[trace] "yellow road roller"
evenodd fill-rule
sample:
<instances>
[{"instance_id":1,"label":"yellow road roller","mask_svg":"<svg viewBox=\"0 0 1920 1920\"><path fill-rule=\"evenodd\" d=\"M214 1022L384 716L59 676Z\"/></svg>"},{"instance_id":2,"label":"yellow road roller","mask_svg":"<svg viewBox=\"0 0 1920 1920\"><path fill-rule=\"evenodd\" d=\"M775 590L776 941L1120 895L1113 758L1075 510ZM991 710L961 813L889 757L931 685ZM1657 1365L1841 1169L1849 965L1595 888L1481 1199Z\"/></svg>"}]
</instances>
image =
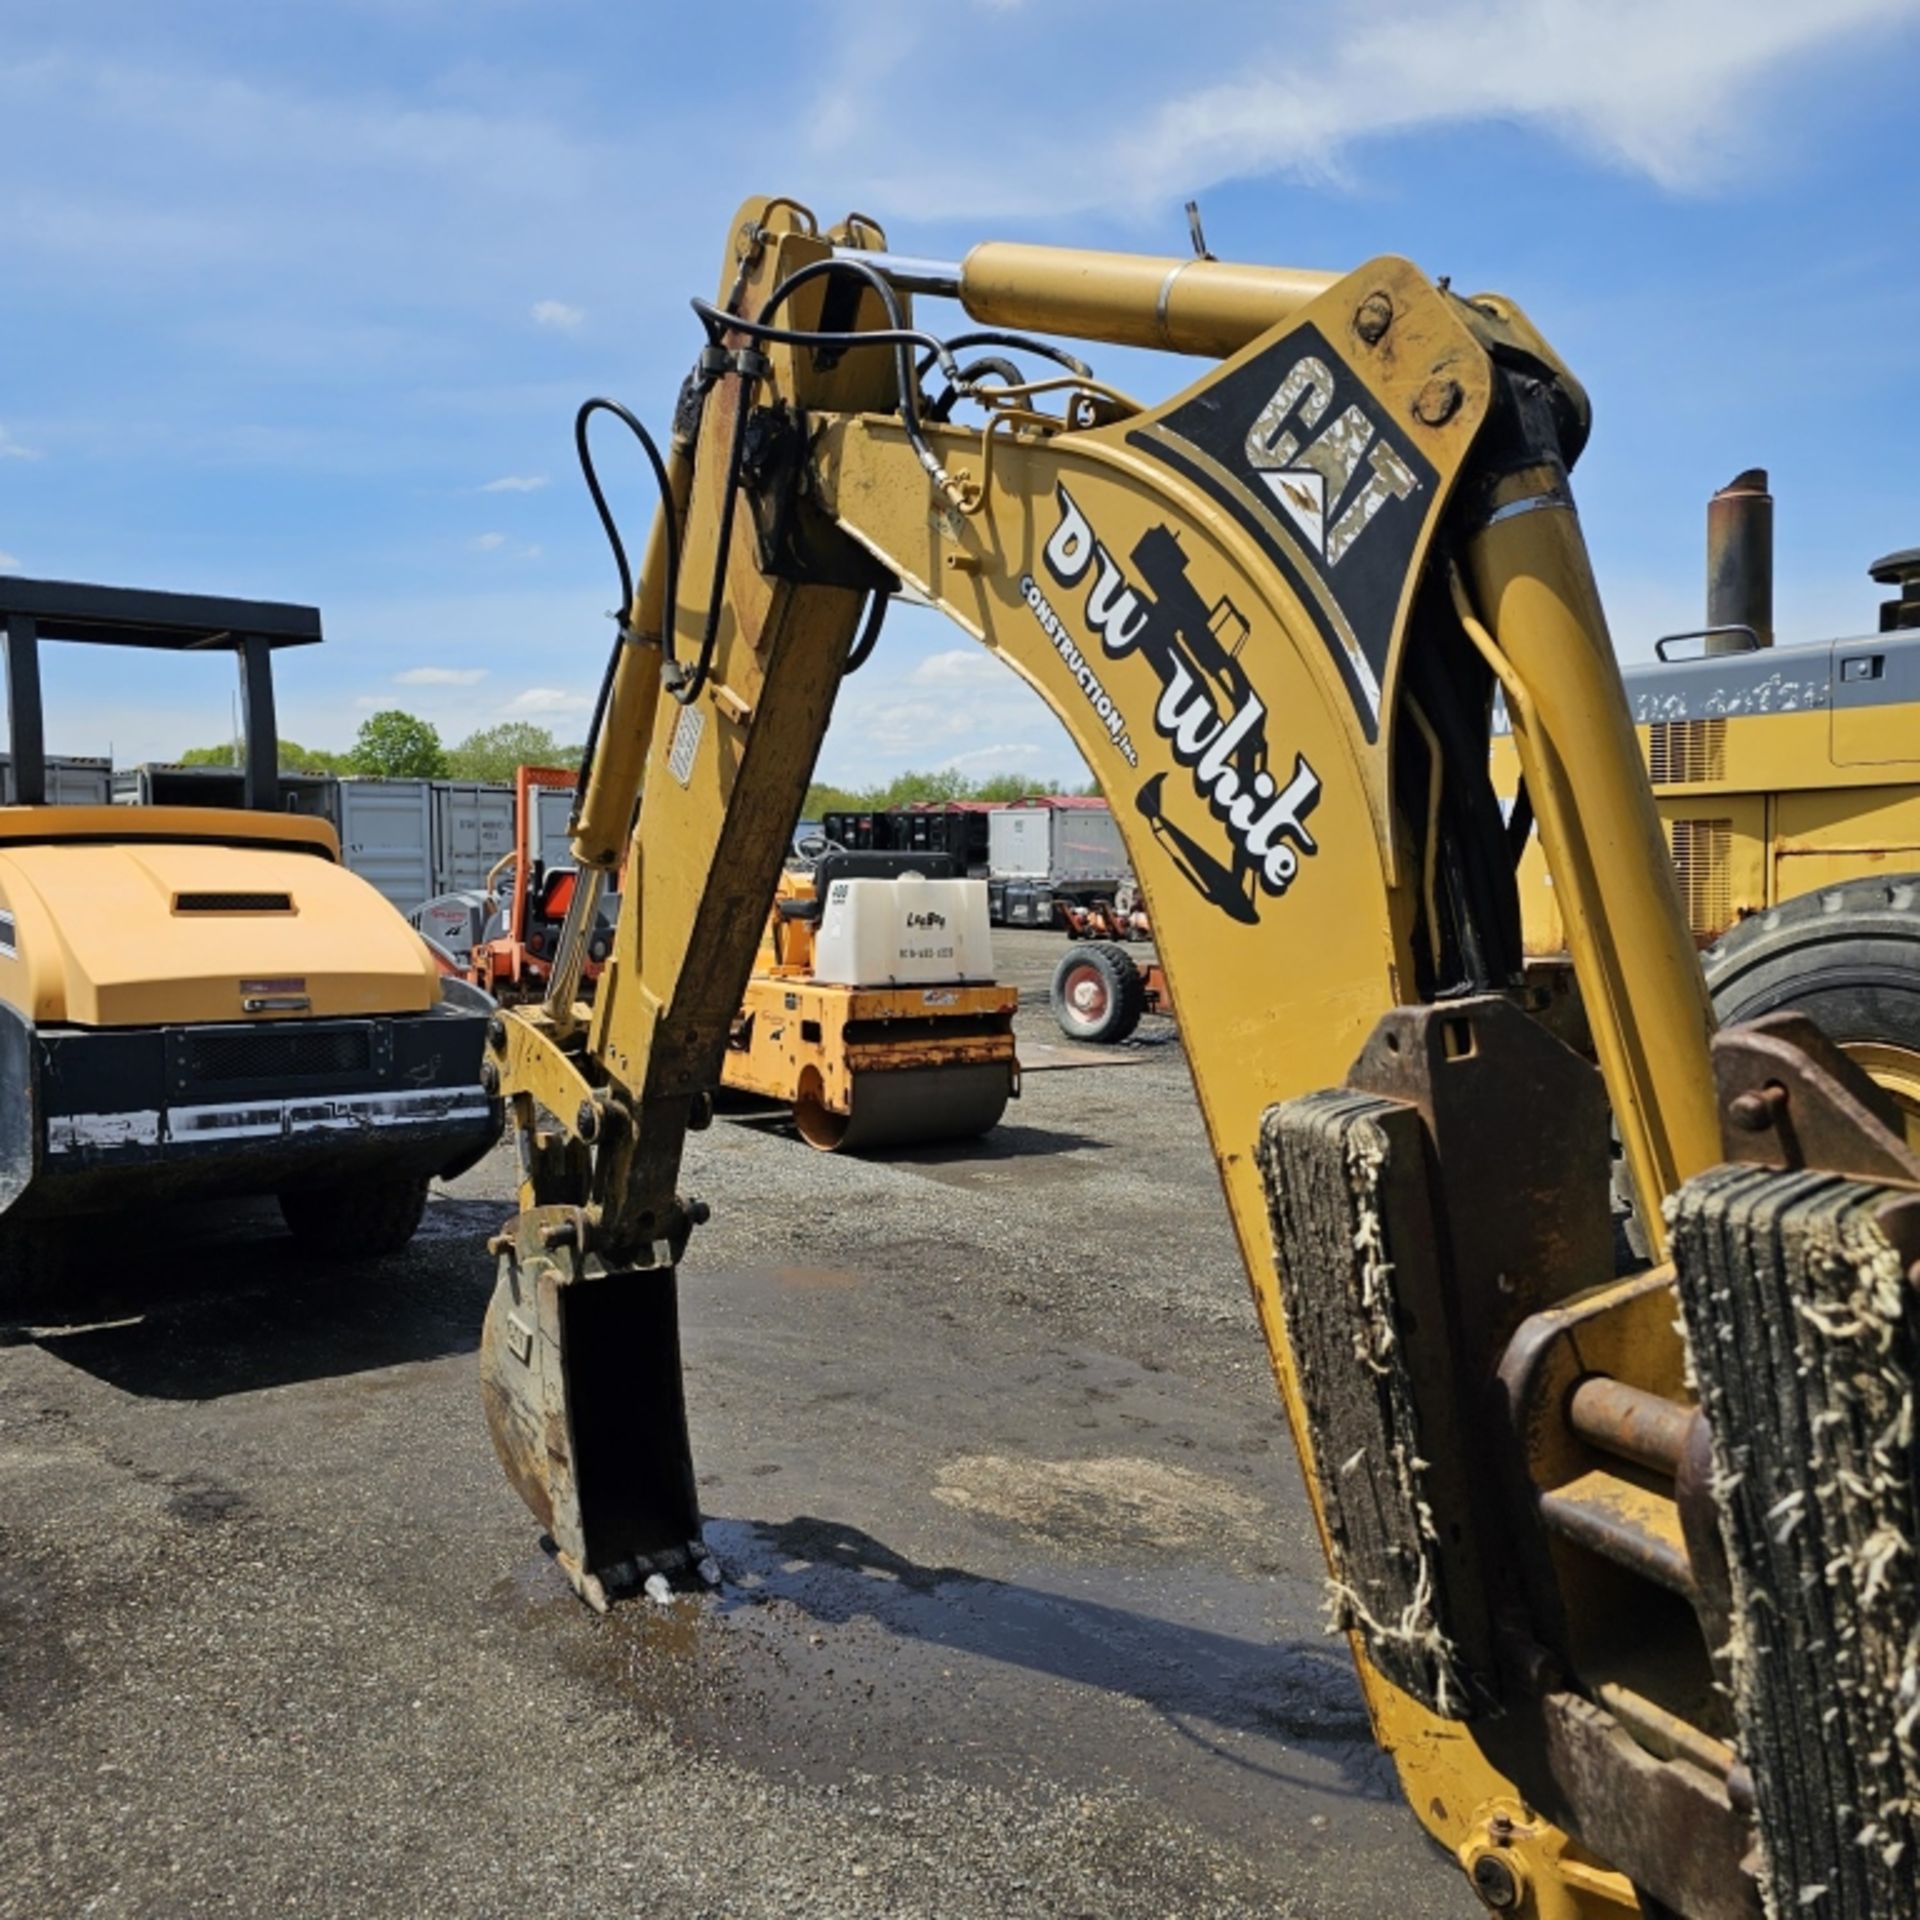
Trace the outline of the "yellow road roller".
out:
<instances>
[{"instance_id":1,"label":"yellow road roller","mask_svg":"<svg viewBox=\"0 0 1920 1920\"><path fill-rule=\"evenodd\" d=\"M1019 1070L1012 1027L1018 989L993 983L985 882L963 878L951 854L828 849L801 853L783 872L746 994L730 1034L721 1083L730 1090L788 1104L801 1139L821 1151L868 1151L976 1137L996 1126L1019 1086Z\"/></svg>"},{"instance_id":2,"label":"yellow road roller","mask_svg":"<svg viewBox=\"0 0 1920 1920\"><path fill-rule=\"evenodd\" d=\"M413 1234L432 1176L457 1174L485 1153L502 1124L496 1085L482 1060L492 1003L462 983L440 981L426 946L374 886L344 868L331 823L282 811L270 662L276 649L320 641L319 612L307 607L3 577L0 589L16 804L0 808L0 1282L43 1281L59 1268L75 1214L131 1214L171 1199L274 1193L294 1235L329 1255L392 1252ZM244 808L47 805L39 649L47 641L177 652L229 651L238 661L245 714Z\"/></svg>"}]
</instances>

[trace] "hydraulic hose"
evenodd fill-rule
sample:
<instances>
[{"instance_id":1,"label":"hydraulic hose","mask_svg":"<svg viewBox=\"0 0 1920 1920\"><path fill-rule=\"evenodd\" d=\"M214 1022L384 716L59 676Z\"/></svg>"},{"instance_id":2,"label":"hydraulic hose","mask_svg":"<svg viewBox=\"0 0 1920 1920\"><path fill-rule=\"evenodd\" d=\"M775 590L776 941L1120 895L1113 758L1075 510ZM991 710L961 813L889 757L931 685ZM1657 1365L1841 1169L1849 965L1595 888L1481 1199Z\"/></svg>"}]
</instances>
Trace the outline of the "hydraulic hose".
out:
<instances>
[{"instance_id":1,"label":"hydraulic hose","mask_svg":"<svg viewBox=\"0 0 1920 1920\"><path fill-rule=\"evenodd\" d=\"M678 517L666 463L648 430L626 406L610 399L596 396L583 404L575 417L575 444L583 475L614 556L621 590L619 625L613 648L601 680L583 752L576 787L576 799L584 797L597 751L606 710L623 648L635 634L632 623L642 616L635 602L635 583L627 553L597 474L589 442L589 425L595 413L606 412L625 424L642 446L656 482L663 539L664 574L659 642L665 663L673 664L673 617L678 598L680 558Z\"/></svg>"}]
</instances>

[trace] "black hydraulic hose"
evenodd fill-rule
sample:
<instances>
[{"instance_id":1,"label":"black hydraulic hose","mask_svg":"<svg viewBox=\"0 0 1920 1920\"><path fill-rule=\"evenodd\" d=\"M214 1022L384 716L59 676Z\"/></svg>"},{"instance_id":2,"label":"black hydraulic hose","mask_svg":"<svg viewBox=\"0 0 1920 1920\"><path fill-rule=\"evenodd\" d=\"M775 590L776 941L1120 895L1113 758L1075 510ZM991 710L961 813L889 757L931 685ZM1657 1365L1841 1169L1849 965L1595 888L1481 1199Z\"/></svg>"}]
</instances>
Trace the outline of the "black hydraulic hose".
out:
<instances>
[{"instance_id":1,"label":"black hydraulic hose","mask_svg":"<svg viewBox=\"0 0 1920 1920\"><path fill-rule=\"evenodd\" d=\"M863 628L849 655L843 671L847 676L857 672L871 656L880 636L890 598L890 590L877 587L871 594Z\"/></svg>"},{"instance_id":2,"label":"black hydraulic hose","mask_svg":"<svg viewBox=\"0 0 1920 1920\"><path fill-rule=\"evenodd\" d=\"M771 290L757 317L750 319L696 297L691 304L716 348L729 331L759 341L841 351L887 346L895 350L900 415L907 437L923 469L944 492L951 486L945 469L924 434L919 404L919 378L938 364L953 385L935 418L943 418L956 392L982 371L1007 372L1017 385L1018 369L987 359L961 370L952 354L958 346L1000 346L1031 352L1083 377L1091 377L1090 367L1063 349L1017 334L981 330L947 341L907 325L896 290L877 269L862 261L842 256L812 262L789 275ZM755 374L736 366L742 385L729 449L714 572L699 652L690 673L666 676L676 701L689 705L704 688L711 671ZM862 280L878 298L890 324L882 330L822 330L775 326L771 317L802 285L835 274ZM863 630L851 652L844 672L856 672L868 660L879 638L889 594L874 593ZM908 354L912 345L927 349L917 367Z\"/></svg>"},{"instance_id":3,"label":"black hydraulic hose","mask_svg":"<svg viewBox=\"0 0 1920 1920\"><path fill-rule=\"evenodd\" d=\"M1090 365L1054 343L1015 333L993 330L980 330L952 336L942 342L949 353L956 353L963 348L984 347L1003 347L1032 354L1046 359L1083 378L1093 378ZM916 371L923 377L935 363L935 357L930 355L922 360Z\"/></svg>"},{"instance_id":4,"label":"black hydraulic hose","mask_svg":"<svg viewBox=\"0 0 1920 1920\"><path fill-rule=\"evenodd\" d=\"M624 423L641 444L655 478L664 526L665 577L660 642L665 662L673 663L673 621L677 604L680 559L679 534L666 465L649 431L627 407L610 399L595 396L579 407L575 424L575 446L587 486L613 552L622 590L615 643L599 687L576 782L576 798L584 795L593 766L605 715L623 647L629 642L634 586L630 562L592 460L588 434L591 418L604 411Z\"/></svg>"},{"instance_id":5,"label":"black hydraulic hose","mask_svg":"<svg viewBox=\"0 0 1920 1920\"><path fill-rule=\"evenodd\" d=\"M845 350L866 346L892 345L896 354L902 422L919 461L938 486L947 488L948 476L922 433L916 401L917 383L907 345L927 345L952 376L959 372L939 340L905 326L897 294L877 271L861 262L828 258L802 267L775 286L755 319L747 319L698 298L691 303L716 347L727 332L743 333L750 339ZM723 487L714 570L699 652L690 673L668 676L667 685L678 703L689 705L706 685L715 649L755 375L735 367L741 383ZM869 331L822 331L775 327L768 319L801 285L837 272L865 281L877 294L892 326ZM849 672L864 663L878 637L881 617L869 612L868 626L850 657Z\"/></svg>"},{"instance_id":6,"label":"black hydraulic hose","mask_svg":"<svg viewBox=\"0 0 1920 1920\"><path fill-rule=\"evenodd\" d=\"M846 351L862 347L889 345L895 349L900 415L908 438L923 469L944 493L950 486L948 475L922 432L917 401L918 377L907 349L911 344L926 347L951 380L959 371L944 343L928 333L907 327L896 291L878 270L856 259L837 257L813 262L789 275L770 292L757 318L750 321L697 300L692 304L716 342L723 331L738 330L752 338ZM827 331L775 328L769 317L805 283L835 274L850 275L866 283L880 301L890 324L887 329Z\"/></svg>"},{"instance_id":7,"label":"black hydraulic hose","mask_svg":"<svg viewBox=\"0 0 1920 1920\"><path fill-rule=\"evenodd\" d=\"M1012 361L998 355L988 355L969 363L961 369L960 379L969 388L976 387L982 375L996 374L1008 386L1018 385L1022 379L1021 371ZM925 417L936 424L944 424L949 421L953 407L962 395L962 386L950 383L929 405Z\"/></svg>"},{"instance_id":8,"label":"black hydraulic hose","mask_svg":"<svg viewBox=\"0 0 1920 1920\"><path fill-rule=\"evenodd\" d=\"M1524 856L1534 822L1534 811L1531 794L1523 776L1519 782L1507 822L1508 850L1516 870Z\"/></svg>"},{"instance_id":9,"label":"black hydraulic hose","mask_svg":"<svg viewBox=\"0 0 1920 1920\"><path fill-rule=\"evenodd\" d=\"M746 434L751 416L751 385L743 376L730 440L727 471L723 487L713 575L698 655L691 671L681 672L675 663L669 663L665 684L677 703L687 707L697 698L708 680L716 646Z\"/></svg>"}]
</instances>

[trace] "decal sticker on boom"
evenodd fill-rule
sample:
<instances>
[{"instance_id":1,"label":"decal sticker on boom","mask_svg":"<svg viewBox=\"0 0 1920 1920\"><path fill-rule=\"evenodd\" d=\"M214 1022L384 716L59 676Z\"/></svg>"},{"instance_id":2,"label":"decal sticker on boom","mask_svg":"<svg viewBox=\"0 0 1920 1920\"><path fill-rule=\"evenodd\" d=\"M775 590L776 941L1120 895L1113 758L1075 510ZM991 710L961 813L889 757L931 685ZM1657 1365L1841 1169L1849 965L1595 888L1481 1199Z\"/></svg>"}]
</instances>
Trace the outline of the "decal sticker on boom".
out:
<instances>
[{"instance_id":1,"label":"decal sticker on boom","mask_svg":"<svg viewBox=\"0 0 1920 1920\"><path fill-rule=\"evenodd\" d=\"M1239 661L1250 623L1229 597L1209 604L1189 578L1187 558L1172 527L1158 524L1142 534L1123 569L1063 484L1055 487L1059 520L1042 553L1046 570L1061 589L1085 588L1083 618L1110 658L1137 657L1150 664L1162 687L1152 714L1153 727L1223 830L1218 852L1169 817L1164 770L1150 776L1134 802L1187 880L1218 909L1243 923L1257 923L1259 897L1284 895L1317 844L1306 822L1320 799L1321 779L1298 752L1284 780L1268 766L1267 710Z\"/></svg>"},{"instance_id":2,"label":"decal sticker on boom","mask_svg":"<svg viewBox=\"0 0 1920 1920\"><path fill-rule=\"evenodd\" d=\"M1130 767L1138 765L1138 757L1124 713L1113 699L1030 573L1019 581L1021 594L1115 745Z\"/></svg>"},{"instance_id":3,"label":"decal sticker on boom","mask_svg":"<svg viewBox=\"0 0 1920 1920\"><path fill-rule=\"evenodd\" d=\"M1128 438L1132 444L1193 479L1229 512L1274 560L1311 615L1345 681L1368 740L1377 739L1380 703L1402 590L1436 490L1436 470L1401 432L1390 427L1378 403L1316 328L1306 325Z\"/></svg>"}]
</instances>

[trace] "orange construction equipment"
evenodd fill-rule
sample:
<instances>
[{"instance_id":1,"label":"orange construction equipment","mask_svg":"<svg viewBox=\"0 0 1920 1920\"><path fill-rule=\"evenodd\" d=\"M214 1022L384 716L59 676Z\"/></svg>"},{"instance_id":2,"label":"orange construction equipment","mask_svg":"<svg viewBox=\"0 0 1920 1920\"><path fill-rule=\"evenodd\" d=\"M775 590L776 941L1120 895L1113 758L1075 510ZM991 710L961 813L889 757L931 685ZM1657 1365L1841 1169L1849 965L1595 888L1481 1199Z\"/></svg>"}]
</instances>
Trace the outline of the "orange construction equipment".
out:
<instances>
[{"instance_id":1,"label":"orange construction equipment","mask_svg":"<svg viewBox=\"0 0 1920 1920\"><path fill-rule=\"evenodd\" d=\"M413 920L435 949L444 971L450 967L499 1000L534 1000L545 992L555 948L575 891L578 870L570 864L544 862L538 844L538 789L573 790L579 777L573 769L521 765L515 773L515 846L491 868L481 889L439 896L419 909ZM603 915L587 942L584 978L596 978L611 944L611 920Z\"/></svg>"}]
</instances>

